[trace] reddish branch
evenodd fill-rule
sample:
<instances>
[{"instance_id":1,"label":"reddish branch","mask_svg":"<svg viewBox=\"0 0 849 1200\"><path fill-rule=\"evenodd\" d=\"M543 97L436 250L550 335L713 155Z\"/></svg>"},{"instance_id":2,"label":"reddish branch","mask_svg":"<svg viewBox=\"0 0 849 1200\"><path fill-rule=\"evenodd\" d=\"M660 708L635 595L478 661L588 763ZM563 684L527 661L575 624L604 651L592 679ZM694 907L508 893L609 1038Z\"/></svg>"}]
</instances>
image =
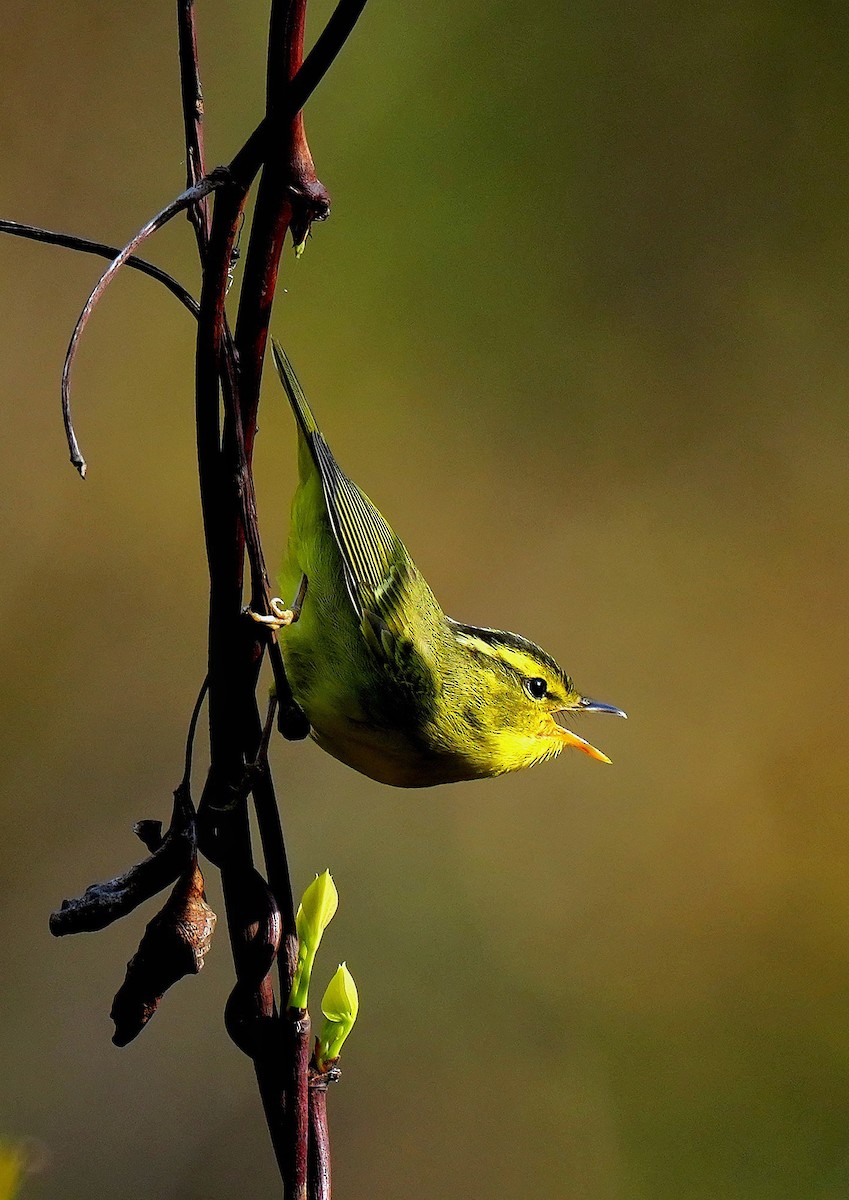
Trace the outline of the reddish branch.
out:
<instances>
[{"instance_id":1,"label":"reddish branch","mask_svg":"<svg viewBox=\"0 0 849 1200\"><path fill-rule=\"evenodd\" d=\"M331 1200L331 1164L329 1130L327 1116L327 1087L341 1077L338 1067L332 1067L323 1072L319 1072L313 1060L309 1070L309 1151L308 1174L308 1200Z\"/></svg>"},{"instance_id":2,"label":"reddish branch","mask_svg":"<svg viewBox=\"0 0 849 1200\"><path fill-rule=\"evenodd\" d=\"M285 106L291 83L302 66L306 0L291 0L272 4L269 40L266 107L267 141L277 149L265 162L258 191L247 256L236 330L236 343L241 369L241 398L246 457L250 463L264 356L282 246L291 225L295 244L305 240L312 220L323 220L329 213L329 196L318 180L306 138L302 111L291 117Z\"/></svg>"}]
</instances>

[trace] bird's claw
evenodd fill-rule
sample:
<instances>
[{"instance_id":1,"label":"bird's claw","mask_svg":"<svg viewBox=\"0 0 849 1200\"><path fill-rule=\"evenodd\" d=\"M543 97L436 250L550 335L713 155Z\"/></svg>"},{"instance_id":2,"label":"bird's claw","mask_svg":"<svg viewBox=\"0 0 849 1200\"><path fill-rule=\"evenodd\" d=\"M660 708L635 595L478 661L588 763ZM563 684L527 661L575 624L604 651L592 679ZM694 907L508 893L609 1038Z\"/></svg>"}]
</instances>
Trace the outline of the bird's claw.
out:
<instances>
[{"instance_id":1,"label":"bird's claw","mask_svg":"<svg viewBox=\"0 0 849 1200\"><path fill-rule=\"evenodd\" d=\"M275 597L268 602L272 613L266 615L257 613L250 609L246 610L248 615L255 621L275 631L290 625L297 619L297 615L292 608L287 608L281 599Z\"/></svg>"}]
</instances>

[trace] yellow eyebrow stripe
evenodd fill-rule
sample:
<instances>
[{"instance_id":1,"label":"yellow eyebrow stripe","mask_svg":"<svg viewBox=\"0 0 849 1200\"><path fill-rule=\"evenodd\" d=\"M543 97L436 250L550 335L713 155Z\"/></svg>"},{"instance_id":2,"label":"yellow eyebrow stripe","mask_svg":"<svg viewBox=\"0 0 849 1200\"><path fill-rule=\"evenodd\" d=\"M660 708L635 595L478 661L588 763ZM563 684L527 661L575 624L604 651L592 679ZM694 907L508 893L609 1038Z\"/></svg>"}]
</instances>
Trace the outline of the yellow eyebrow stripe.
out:
<instances>
[{"instance_id":1,"label":"yellow eyebrow stripe","mask_svg":"<svg viewBox=\"0 0 849 1200\"><path fill-rule=\"evenodd\" d=\"M492 658L498 657L493 646L481 639L470 635L458 633L455 636L458 643L476 652L484 654Z\"/></svg>"},{"instance_id":2,"label":"yellow eyebrow stripe","mask_svg":"<svg viewBox=\"0 0 849 1200\"><path fill-rule=\"evenodd\" d=\"M487 642L480 638L466 634L457 634L457 641L475 652L484 654L491 658L503 663L524 676L534 676L539 674L539 665L533 657L521 651L502 644Z\"/></svg>"},{"instance_id":3,"label":"yellow eyebrow stripe","mask_svg":"<svg viewBox=\"0 0 849 1200\"><path fill-rule=\"evenodd\" d=\"M503 662L521 674L533 676L539 674L539 665L533 657L523 652L504 645L496 645L494 649L497 657Z\"/></svg>"}]
</instances>

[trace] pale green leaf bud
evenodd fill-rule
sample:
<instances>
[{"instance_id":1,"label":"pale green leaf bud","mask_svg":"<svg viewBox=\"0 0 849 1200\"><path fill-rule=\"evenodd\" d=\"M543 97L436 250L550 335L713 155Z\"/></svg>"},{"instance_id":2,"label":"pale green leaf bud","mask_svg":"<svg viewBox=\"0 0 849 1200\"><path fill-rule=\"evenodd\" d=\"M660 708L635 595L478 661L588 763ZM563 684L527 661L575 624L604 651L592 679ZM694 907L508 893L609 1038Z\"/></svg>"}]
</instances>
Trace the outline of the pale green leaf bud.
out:
<instances>
[{"instance_id":1,"label":"pale green leaf bud","mask_svg":"<svg viewBox=\"0 0 849 1200\"><path fill-rule=\"evenodd\" d=\"M331 980L324 994L321 1005L325 1020L318 1042L316 1058L321 1071L338 1058L342 1047L356 1020L359 1005L357 989L354 980L345 963L342 963Z\"/></svg>"},{"instance_id":2,"label":"pale green leaf bud","mask_svg":"<svg viewBox=\"0 0 849 1200\"><path fill-rule=\"evenodd\" d=\"M303 1009L307 1007L311 973L316 953L324 931L337 910L338 904L338 894L329 871L325 870L322 874L317 876L305 891L296 916L296 928L299 940L298 960L289 1001L289 1007Z\"/></svg>"}]
</instances>

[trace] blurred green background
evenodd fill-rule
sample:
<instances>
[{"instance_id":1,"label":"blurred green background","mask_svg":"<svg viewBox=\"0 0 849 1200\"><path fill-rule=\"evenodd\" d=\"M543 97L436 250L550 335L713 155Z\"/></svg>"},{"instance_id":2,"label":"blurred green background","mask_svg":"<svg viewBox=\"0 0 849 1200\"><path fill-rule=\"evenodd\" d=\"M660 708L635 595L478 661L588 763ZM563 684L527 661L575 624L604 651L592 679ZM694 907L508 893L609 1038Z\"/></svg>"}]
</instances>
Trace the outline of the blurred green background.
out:
<instances>
[{"instance_id":1,"label":"blurred green background","mask_svg":"<svg viewBox=\"0 0 849 1200\"><path fill-rule=\"evenodd\" d=\"M747 0L709 5L585 3L392 5L375 0L307 113L311 146L335 209L297 265L288 251L274 320L341 461L395 524L452 616L517 629L551 649L587 691L629 709L630 723L593 723L610 769L576 754L524 775L409 794L370 783L307 744L273 746L297 886L329 864L343 899L317 970L320 986L344 956L360 984L361 1012L331 1104L337 1197L584 1200L835 1200L849 1194L849 917L847 737L849 165L849 16L844 5L808 0ZM232 975L223 928L200 977L180 984L142 1037L123 1052L111 1047L110 1001L154 905L101 935L53 941L46 917L59 900L134 860L133 821L168 814L190 708L204 671L206 579L194 468L191 319L154 282L125 274L93 318L76 368L76 425L91 468L84 486L66 463L57 386L67 337L99 266L92 258L0 239L2 523L2 807L0 811L0 1131L40 1139L52 1160L27 1191L35 1199L201 1200L278 1194L250 1067L224 1036L221 1013ZM0 215L121 242L183 185L172 5L7 1L0 62L3 121ZM230 157L261 112L267 4L199 6L211 163ZM266 553L278 558L294 476L294 439L287 407L269 380L256 455ZM196 288L193 238L182 220L149 245L149 254Z\"/></svg>"}]
</instances>

